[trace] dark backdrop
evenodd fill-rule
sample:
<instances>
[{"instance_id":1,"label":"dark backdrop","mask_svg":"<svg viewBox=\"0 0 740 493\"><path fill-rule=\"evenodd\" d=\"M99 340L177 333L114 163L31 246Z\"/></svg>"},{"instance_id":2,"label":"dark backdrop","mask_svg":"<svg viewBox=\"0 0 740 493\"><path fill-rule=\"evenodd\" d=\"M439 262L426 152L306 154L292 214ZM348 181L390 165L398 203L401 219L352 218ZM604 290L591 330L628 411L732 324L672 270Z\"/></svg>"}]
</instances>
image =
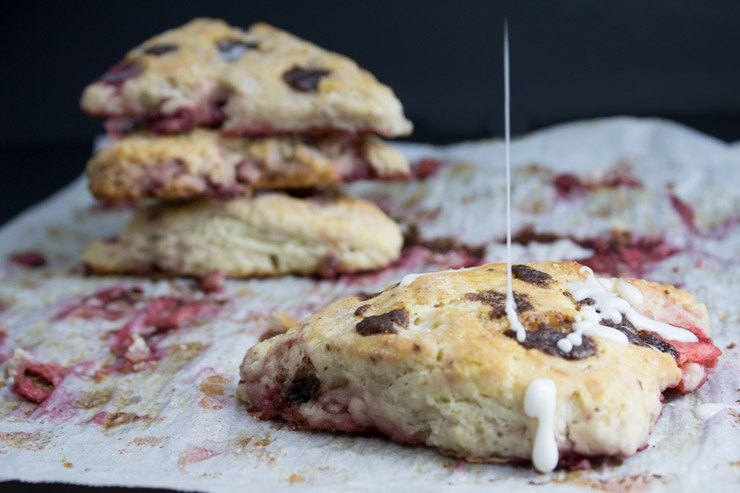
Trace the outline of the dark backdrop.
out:
<instances>
[{"instance_id":1,"label":"dark backdrop","mask_svg":"<svg viewBox=\"0 0 740 493\"><path fill-rule=\"evenodd\" d=\"M82 172L92 136L101 130L100 123L83 116L77 108L82 87L102 73L130 48L157 32L183 23L195 16L216 16L245 27L258 19L270 22L328 48L351 56L395 90L417 128L411 139L437 143L502 134L502 19L508 15L511 27L512 85L512 125L515 135L566 120L618 114L651 115L673 118L730 141L740 138L740 28L740 2L716 0L698 1L681 0L602 2L587 0L542 1L326 0L296 1L165 2L130 0L124 1L4 2L0 12L0 36L2 51L0 154L0 224Z\"/></svg>"},{"instance_id":2,"label":"dark backdrop","mask_svg":"<svg viewBox=\"0 0 740 493\"><path fill-rule=\"evenodd\" d=\"M502 19L508 15L511 31L513 133L519 134L562 121L618 114L651 115L675 119L727 140L740 140L740 2L728 0L681 0L602 2L587 0L541 1L506 1L362 0L158 2L153 0L26 2L4 2L0 9L0 43L2 54L0 141L0 224L82 173L93 135L101 131L100 124L80 114L77 101L84 85L96 78L133 46L161 30L183 23L195 16L217 16L244 27L257 20L267 21L330 49L349 55L394 89L417 127L412 140L442 143L463 139L502 135Z\"/></svg>"}]
</instances>

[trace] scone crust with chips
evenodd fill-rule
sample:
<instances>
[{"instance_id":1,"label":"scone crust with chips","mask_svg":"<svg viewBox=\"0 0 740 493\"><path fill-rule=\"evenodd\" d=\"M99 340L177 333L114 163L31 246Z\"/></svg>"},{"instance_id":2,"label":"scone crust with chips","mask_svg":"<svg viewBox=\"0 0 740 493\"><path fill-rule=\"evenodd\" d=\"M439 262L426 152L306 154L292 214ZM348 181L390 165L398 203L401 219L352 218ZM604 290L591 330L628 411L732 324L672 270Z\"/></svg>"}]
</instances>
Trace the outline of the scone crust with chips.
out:
<instances>
[{"instance_id":1,"label":"scone crust with chips","mask_svg":"<svg viewBox=\"0 0 740 493\"><path fill-rule=\"evenodd\" d=\"M328 51L264 23L253 24L246 32L217 19L196 19L184 25L151 38L129 52L122 61L85 89L81 101L82 109L93 116L130 118L150 124L159 133L177 133L200 125L221 126L226 133L244 135L338 131L352 133L373 133L388 137L410 134L412 126L404 116L402 106L391 90L349 58Z\"/></svg>"},{"instance_id":2,"label":"scone crust with chips","mask_svg":"<svg viewBox=\"0 0 740 493\"><path fill-rule=\"evenodd\" d=\"M163 274L201 277L216 270L232 277L272 276L286 274L318 275L329 277L339 274L373 270L386 266L399 257L403 239L398 225L373 204L356 198L324 195L302 199L276 193L266 193L256 197L223 201L207 199L178 203L160 203L139 208L118 239L94 241L83 254L83 264L95 274Z\"/></svg>"},{"instance_id":3,"label":"scone crust with chips","mask_svg":"<svg viewBox=\"0 0 740 493\"><path fill-rule=\"evenodd\" d=\"M518 343L502 308L506 290L506 264L491 264L471 269L422 276L405 286L394 286L372 297L352 297L337 301L284 333L249 348L242 365L238 394L260 418L280 416L311 428L353 431L378 430L399 442L431 444L445 453L475 461L530 459L538 420L526 416L522 406L528 385L536 378L552 379L557 389L554 431L561 458L569 456L632 455L644 445L661 411L662 390L677 386L683 377L674 354L635 344L624 345L594 337L580 348L586 352L571 360L558 353L552 338L546 346L536 342L535 331L552 330L568 333L581 308L572 298L568 286L587 277L575 262L525 264L551 280L541 284L514 278L513 285L521 319L534 346ZM696 303L691 295L670 286L636 280L626 280L646 295L641 312L668 323L678 323L707 340L709 328L705 306Z\"/></svg>"},{"instance_id":4,"label":"scone crust with chips","mask_svg":"<svg viewBox=\"0 0 740 493\"><path fill-rule=\"evenodd\" d=\"M164 136L141 131L124 137L97 152L87 165L87 175L91 191L98 199L139 199L143 198L182 199L206 196L231 197L247 195L251 190L319 187L364 179L392 180L409 178L410 172L407 160L389 144L374 136L333 136L315 137L285 136L250 138L224 137L215 130L197 129L189 133Z\"/></svg>"}]
</instances>

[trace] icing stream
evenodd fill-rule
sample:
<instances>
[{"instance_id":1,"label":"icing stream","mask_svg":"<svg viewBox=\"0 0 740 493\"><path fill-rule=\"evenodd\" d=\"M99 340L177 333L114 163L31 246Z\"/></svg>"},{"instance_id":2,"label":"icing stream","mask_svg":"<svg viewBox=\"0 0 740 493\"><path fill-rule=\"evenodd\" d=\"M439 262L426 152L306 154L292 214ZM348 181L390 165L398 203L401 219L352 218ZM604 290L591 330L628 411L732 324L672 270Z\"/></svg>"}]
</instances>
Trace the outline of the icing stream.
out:
<instances>
[{"instance_id":1,"label":"icing stream","mask_svg":"<svg viewBox=\"0 0 740 493\"><path fill-rule=\"evenodd\" d=\"M516 332L516 338L521 344L526 338L526 331L517 317L516 304L513 294L512 279L511 244L511 192L510 163L510 76L509 49L508 23L505 19L504 26L504 80L505 96L504 100L505 118L506 194L507 264L507 289L505 305L505 311L512 330Z\"/></svg>"},{"instance_id":2,"label":"icing stream","mask_svg":"<svg viewBox=\"0 0 740 493\"><path fill-rule=\"evenodd\" d=\"M532 453L532 461L535 468L540 472L550 472L554 470L559 460L559 454L554 431L554 418L556 403L556 386L552 380L543 378L532 380L526 391L524 399L524 409L527 416L536 418L538 422Z\"/></svg>"},{"instance_id":3,"label":"icing stream","mask_svg":"<svg viewBox=\"0 0 740 493\"><path fill-rule=\"evenodd\" d=\"M626 315L635 327L655 333L664 339L682 342L695 342L699 339L688 330L648 318L635 311L633 307L641 305L644 301L643 295L637 288L626 281L595 277L589 267L582 267L579 272L588 274L586 281L569 284L569 289L575 301L592 300L592 304L581 308L577 319L573 326L573 332L558 341L558 348L565 352L570 352L573 347L581 344L584 335L607 339L627 346L628 340L624 333L600 322L605 319L618 325Z\"/></svg>"}]
</instances>

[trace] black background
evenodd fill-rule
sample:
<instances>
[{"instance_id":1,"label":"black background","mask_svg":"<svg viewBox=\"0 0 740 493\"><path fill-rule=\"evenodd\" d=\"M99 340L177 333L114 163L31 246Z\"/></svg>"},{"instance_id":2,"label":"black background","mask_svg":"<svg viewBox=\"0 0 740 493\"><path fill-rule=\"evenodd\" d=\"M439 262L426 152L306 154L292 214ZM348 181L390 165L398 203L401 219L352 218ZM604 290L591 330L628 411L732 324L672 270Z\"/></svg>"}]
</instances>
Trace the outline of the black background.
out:
<instances>
[{"instance_id":1,"label":"black background","mask_svg":"<svg viewBox=\"0 0 740 493\"><path fill-rule=\"evenodd\" d=\"M587 0L494 2L467 0L300 1L164 2L130 0L126 1L4 2L0 10L0 36L2 51L0 154L0 224L81 174L90 151L91 139L102 127L78 111L81 89L123 56L126 51L152 35L198 16L220 17L243 28L261 19L354 59L394 89L417 128L411 140L439 143L502 135L502 21L508 15L511 33L513 134L522 134L557 122L619 114L659 116L677 120L728 141L740 140L740 2L727 0L690 1L686 0L601 2ZM18 482L0 485L3 492L20 488Z\"/></svg>"}]
</instances>

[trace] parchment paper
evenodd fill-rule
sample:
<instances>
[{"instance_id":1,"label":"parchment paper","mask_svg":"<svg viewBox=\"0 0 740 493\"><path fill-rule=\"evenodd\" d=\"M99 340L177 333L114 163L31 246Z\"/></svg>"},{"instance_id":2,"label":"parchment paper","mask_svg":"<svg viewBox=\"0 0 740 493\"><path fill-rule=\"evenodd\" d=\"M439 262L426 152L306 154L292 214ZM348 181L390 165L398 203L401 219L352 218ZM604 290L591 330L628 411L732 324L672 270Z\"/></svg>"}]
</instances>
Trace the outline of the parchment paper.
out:
<instances>
[{"instance_id":1,"label":"parchment paper","mask_svg":"<svg viewBox=\"0 0 740 493\"><path fill-rule=\"evenodd\" d=\"M571 238L608 238L613 227L629 231L636 237L657 238L674 249L669 257L643 265L643 277L679 285L708 304L715 342L725 352L708 382L693 395L669 398L647 448L629 459L604 461L589 470L542 475L525 466L464 464L428 448L403 446L382 438L294 430L282 421L256 421L234 396L241 357L265 330L279 325L274 314L287 314L299 319L341 297L385 287L409 272L446 268L457 262L455 255L419 250L381 273L323 281L294 277L228 282L224 294L202 294L195 281L83 276L78 258L89 239L116 235L131 211L96 207L82 178L14 220L0 231L0 332L0 376L15 348L25 349L42 363L56 362L72 370L46 401L37 406L14 393L12 377L0 378L0 479L73 482L95 485L151 486L222 492L303 489L349 491L466 491L488 487L511 491L529 490L536 483L542 491L582 490L730 491L740 483L740 417L736 411L722 411L704 423L693 416L692 409L702 402L736 403L740 393L740 320L740 149L670 122L650 119L614 118L559 126L516 140L512 146L514 230L530 225L539 233L558 233L558 241L514 246L515 261L584 259L593 252ZM486 260L504 260L504 153L501 141L482 141L439 147L411 144L397 146L412 159L434 156L449 163L428 179L396 184L361 183L347 187L354 193L373 199L396 218L416 224L425 239L454 236L468 245L487 245ZM117 357L110 350L111 335L156 297L169 295L210 304L217 314L200 322L157 335L158 360L131 371L116 370ZM119 307L118 319L75 316L74 306L96 304L89 295L114 286L142 288L141 300ZM10 254L32 250L43 252L49 265L34 269L4 261ZM591 190L566 193L552 185L558 173L574 173ZM694 218L679 215L676 199L694 209Z\"/></svg>"}]
</instances>

